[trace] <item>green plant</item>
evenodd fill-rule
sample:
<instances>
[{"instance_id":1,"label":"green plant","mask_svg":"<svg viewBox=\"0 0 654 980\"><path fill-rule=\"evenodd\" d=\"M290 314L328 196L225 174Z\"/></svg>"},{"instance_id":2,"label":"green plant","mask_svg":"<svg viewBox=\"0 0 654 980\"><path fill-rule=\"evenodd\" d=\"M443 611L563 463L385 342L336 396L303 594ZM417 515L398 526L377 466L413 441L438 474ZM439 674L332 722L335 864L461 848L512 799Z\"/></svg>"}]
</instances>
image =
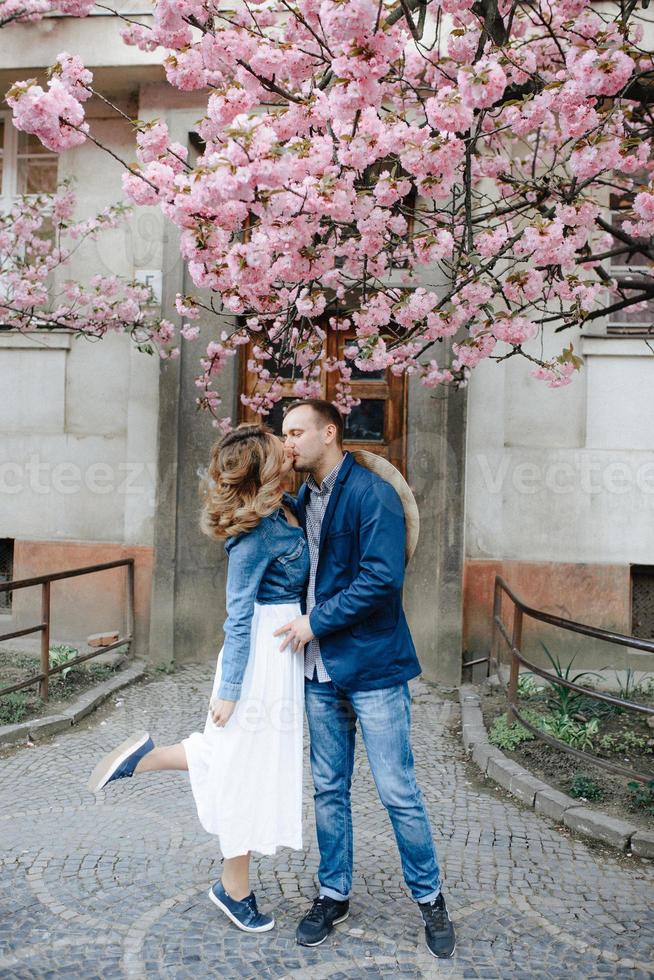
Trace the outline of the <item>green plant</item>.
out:
<instances>
[{"instance_id":1,"label":"green plant","mask_svg":"<svg viewBox=\"0 0 654 980\"><path fill-rule=\"evenodd\" d=\"M20 722L25 718L28 708L28 700L27 695L21 692L15 692L4 695L0 700L0 724L15 724Z\"/></svg>"},{"instance_id":2,"label":"green plant","mask_svg":"<svg viewBox=\"0 0 654 980\"><path fill-rule=\"evenodd\" d=\"M521 673L518 678L518 695L527 698L532 697L539 693L544 688L537 684L533 674L529 673Z\"/></svg>"},{"instance_id":3,"label":"green plant","mask_svg":"<svg viewBox=\"0 0 654 980\"><path fill-rule=\"evenodd\" d=\"M559 713L542 718L542 729L547 733L572 747L584 750L592 750L596 742L599 730L599 723L597 719L591 719L586 722L577 722L567 714Z\"/></svg>"},{"instance_id":4,"label":"green plant","mask_svg":"<svg viewBox=\"0 0 654 980\"><path fill-rule=\"evenodd\" d=\"M570 780L569 787L570 795L575 798L581 798L590 801L603 799L604 794L601 788L590 776L583 774L577 774Z\"/></svg>"},{"instance_id":5,"label":"green plant","mask_svg":"<svg viewBox=\"0 0 654 980\"><path fill-rule=\"evenodd\" d=\"M550 681L553 694L550 695L549 701L555 711L562 715L570 715L577 699L580 697L579 693L569 689L565 685ZM572 657L571 661L564 668L558 656L554 657L550 652L543 641L540 641L543 648L557 677L562 680L572 683L578 683L582 678L590 676L598 677L598 673L591 671L580 671L571 677L571 671L576 655Z\"/></svg>"},{"instance_id":6,"label":"green plant","mask_svg":"<svg viewBox=\"0 0 654 980\"><path fill-rule=\"evenodd\" d=\"M575 700L574 704L575 714L580 714L584 716L586 720L591 717L604 718L609 718L624 713L624 709L619 706L606 701L597 700L590 696L584 695L579 695Z\"/></svg>"},{"instance_id":7,"label":"green plant","mask_svg":"<svg viewBox=\"0 0 654 980\"><path fill-rule=\"evenodd\" d=\"M60 667L77 657L79 653L78 649L66 644L57 644L50 647L50 668ZM64 681L73 668L71 665L60 671L61 677Z\"/></svg>"},{"instance_id":8,"label":"green plant","mask_svg":"<svg viewBox=\"0 0 654 980\"><path fill-rule=\"evenodd\" d=\"M495 719L491 727L489 735L489 741L498 747L507 751L512 751L523 742L535 739L535 735L517 721L511 724L507 722L506 714L502 714ZM542 718L537 712L528 709L520 711L525 720L536 727L542 727Z\"/></svg>"},{"instance_id":9,"label":"green plant","mask_svg":"<svg viewBox=\"0 0 654 980\"><path fill-rule=\"evenodd\" d=\"M616 743L617 739L615 735L605 734L599 740L598 746L604 753L611 754L616 751Z\"/></svg>"},{"instance_id":10,"label":"green plant","mask_svg":"<svg viewBox=\"0 0 654 980\"><path fill-rule=\"evenodd\" d=\"M490 730L489 737L490 742L503 750L512 751L524 741L532 740L536 737L518 722L508 724L505 714L495 718Z\"/></svg>"},{"instance_id":11,"label":"green plant","mask_svg":"<svg viewBox=\"0 0 654 980\"><path fill-rule=\"evenodd\" d=\"M622 680L619 672L615 670L616 683L620 697L624 700L633 700L634 696L644 690L644 680L646 675L641 674L639 679L636 671L631 668L627 668L624 681Z\"/></svg>"},{"instance_id":12,"label":"green plant","mask_svg":"<svg viewBox=\"0 0 654 980\"><path fill-rule=\"evenodd\" d=\"M650 815L654 815L654 779L646 783L635 781L630 781L627 786L633 796L630 803L630 809L641 809Z\"/></svg>"},{"instance_id":13,"label":"green plant","mask_svg":"<svg viewBox=\"0 0 654 980\"><path fill-rule=\"evenodd\" d=\"M638 735L630 730L624 730L620 733L618 745L621 752L638 751L648 751L648 741L646 737Z\"/></svg>"},{"instance_id":14,"label":"green plant","mask_svg":"<svg viewBox=\"0 0 654 980\"><path fill-rule=\"evenodd\" d=\"M171 660L170 662L157 665L155 668L155 671L161 673L170 674L174 673L175 669L175 663Z\"/></svg>"},{"instance_id":15,"label":"green plant","mask_svg":"<svg viewBox=\"0 0 654 980\"><path fill-rule=\"evenodd\" d=\"M628 729L624 729L616 734L602 736L599 742L600 749L609 754L625 754L631 752L652 752L647 736L642 736Z\"/></svg>"}]
</instances>

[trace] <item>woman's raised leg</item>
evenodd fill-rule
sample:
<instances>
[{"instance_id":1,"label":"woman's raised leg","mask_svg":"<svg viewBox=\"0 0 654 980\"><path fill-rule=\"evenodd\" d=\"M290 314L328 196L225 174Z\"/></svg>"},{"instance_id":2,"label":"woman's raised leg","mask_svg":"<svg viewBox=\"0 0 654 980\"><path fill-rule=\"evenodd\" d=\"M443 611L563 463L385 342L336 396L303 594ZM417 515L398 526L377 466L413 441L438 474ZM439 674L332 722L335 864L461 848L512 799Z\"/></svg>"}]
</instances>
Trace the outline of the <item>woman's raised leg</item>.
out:
<instances>
[{"instance_id":1,"label":"woman's raised leg","mask_svg":"<svg viewBox=\"0 0 654 980\"><path fill-rule=\"evenodd\" d=\"M173 745L154 747L141 758L134 771L134 775L141 774L147 772L171 770L188 771L188 766L185 749L180 742Z\"/></svg>"}]
</instances>

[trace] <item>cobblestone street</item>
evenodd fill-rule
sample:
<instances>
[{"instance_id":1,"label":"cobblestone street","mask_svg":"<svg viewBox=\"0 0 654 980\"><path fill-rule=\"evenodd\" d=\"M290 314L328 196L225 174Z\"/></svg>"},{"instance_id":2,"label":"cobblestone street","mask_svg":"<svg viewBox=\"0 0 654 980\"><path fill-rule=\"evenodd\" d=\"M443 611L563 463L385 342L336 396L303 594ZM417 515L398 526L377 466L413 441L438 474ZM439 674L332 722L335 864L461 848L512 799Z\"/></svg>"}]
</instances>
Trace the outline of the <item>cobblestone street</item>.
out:
<instances>
[{"instance_id":1,"label":"cobblestone street","mask_svg":"<svg viewBox=\"0 0 654 980\"><path fill-rule=\"evenodd\" d=\"M54 739L2 754L0 812L2 859L0 902L0 976L4 978L207 978L211 977L330 978L421 977L552 978L652 977L654 871L647 862L591 847L482 782L465 760L457 732L459 705L418 683L414 688L414 742L419 775L433 824L450 909L458 931L457 951L452 961L436 961L425 948L419 912L407 896L388 819L377 797L363 753L358 753L354 779L355 885L350 916L318 950L299 948L294 941L295 923L315 894L314 876L317 864L309 770L305 774L306 850L256 860L256 890L262 910L275 912L277 929L258 938L238 932L209 902L206 891L221 871L216 843L200 828L185 773L154 774L123 781L94 798L84 787L96 759L135 730L148 728L158 743L174 741L203 726L214 666L192 666L127 690L83 725Z\"/></svg>"}]
</instances>

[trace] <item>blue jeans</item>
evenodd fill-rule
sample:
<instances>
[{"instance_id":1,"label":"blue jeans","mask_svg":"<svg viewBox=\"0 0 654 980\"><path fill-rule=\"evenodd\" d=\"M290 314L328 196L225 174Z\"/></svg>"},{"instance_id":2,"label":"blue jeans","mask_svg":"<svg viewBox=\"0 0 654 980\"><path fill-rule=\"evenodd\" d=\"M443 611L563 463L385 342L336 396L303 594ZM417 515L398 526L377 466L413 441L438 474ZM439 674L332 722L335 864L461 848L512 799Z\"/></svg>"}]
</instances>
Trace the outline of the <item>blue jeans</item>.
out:
<instances>
[{"instance_id":1,"label":"blue jeans","mask_svg":"<svg viewBox=\"0 0 654 980\"><path fill-rule=\"evenodd\" d=\"M414 899L419 902L433 901L440 892L441 884L438 862L423 798L416 780L410 737L410 697L407 683L370 691L346 692L331 682L305 681L305 703L309 726L317 834L321 859L318 873L320 893L340 901L349 899L352 884L353 842L350 789L353 770L356 725L359 721L370 766L381 801L388 811L398 845L404 877Z\"/></svg>"}]
</instances>

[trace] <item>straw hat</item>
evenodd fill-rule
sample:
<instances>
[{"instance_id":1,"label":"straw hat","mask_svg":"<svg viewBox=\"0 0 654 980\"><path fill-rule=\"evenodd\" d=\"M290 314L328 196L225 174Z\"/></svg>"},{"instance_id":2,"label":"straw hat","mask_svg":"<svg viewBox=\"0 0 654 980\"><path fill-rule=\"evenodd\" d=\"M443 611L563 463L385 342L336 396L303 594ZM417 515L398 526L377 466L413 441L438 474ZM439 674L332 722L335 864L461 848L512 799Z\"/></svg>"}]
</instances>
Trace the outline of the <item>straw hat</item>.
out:
<instances>
[{"instance_id":1,"label":"straw hat","mask_svg":"<svg viewBox=\"0 0 654 980\"><path fill-rule=\"evenodd\" d=\"M351 453L356 463L370 470L392 485L398 494L404 511L406 532L405 559L405 566L410 561L418 542L420 521L418 507L412 491L402 474L393 464L378 454L363 450L353 450Z\"/></svg>"}]
</instances>

